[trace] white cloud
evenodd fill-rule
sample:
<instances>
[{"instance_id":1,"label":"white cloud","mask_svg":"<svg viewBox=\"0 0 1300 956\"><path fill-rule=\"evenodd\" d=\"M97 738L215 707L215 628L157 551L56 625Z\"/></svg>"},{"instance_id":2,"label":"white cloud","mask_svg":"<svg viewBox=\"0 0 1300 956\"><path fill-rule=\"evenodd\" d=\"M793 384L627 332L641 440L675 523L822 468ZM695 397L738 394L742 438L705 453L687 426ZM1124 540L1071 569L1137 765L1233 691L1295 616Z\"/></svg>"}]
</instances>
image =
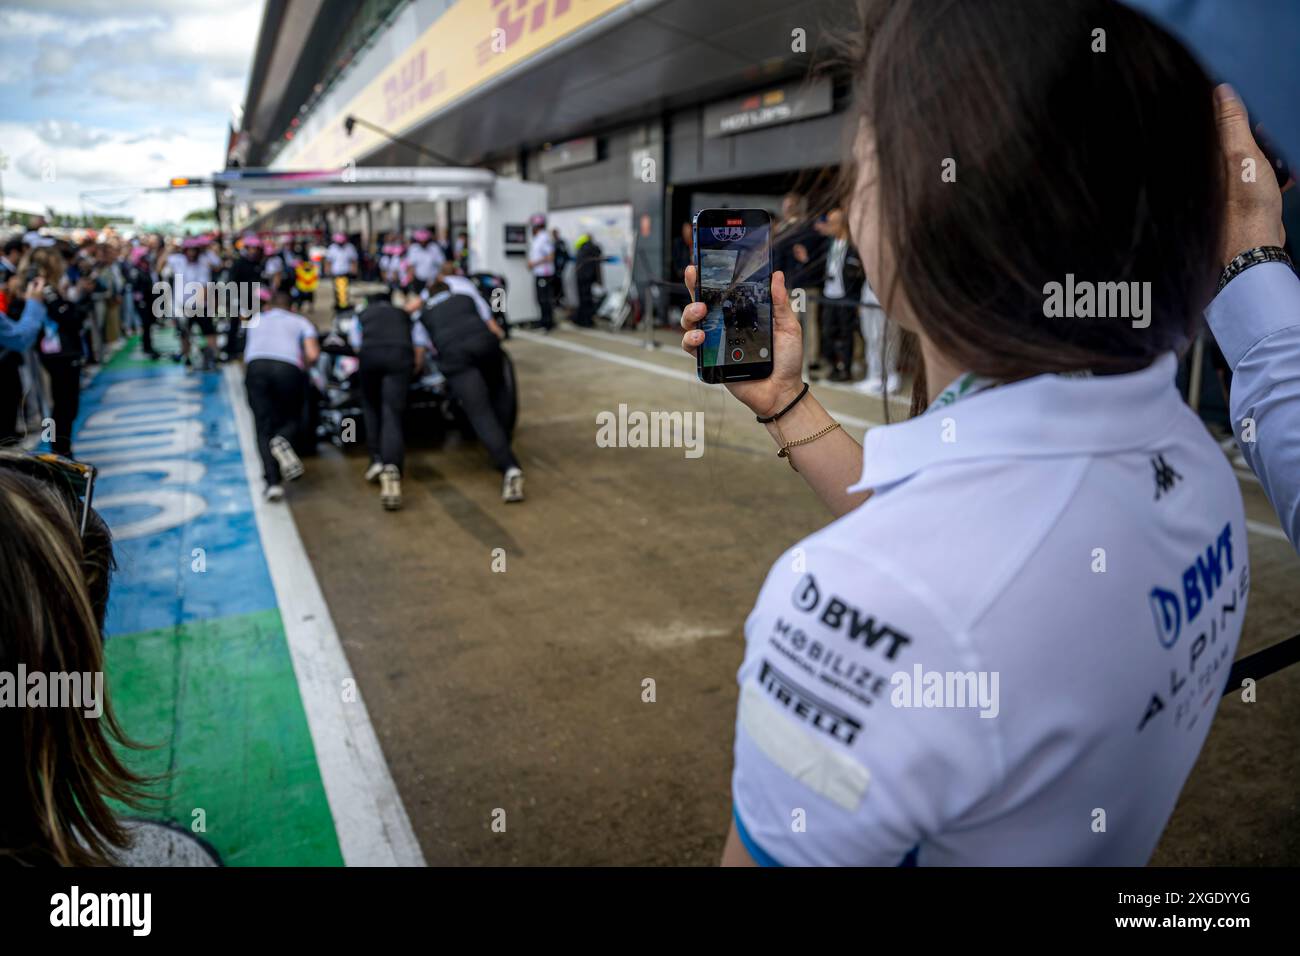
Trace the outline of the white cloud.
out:
<instances>
[{"instance_id":1,"label":"white cloud","mask_svg":"<svg viewBox=\"0 0 1300 956\"><path fill-rule=\"evenodd\" d=\"M34 67L38 74L45 76L66 74L72 69L76 62L76 58L70 49L62 47L43 44L37 56Z\"/></svg>"},{"instance_id":2,"label":"white cloud","mask_svg":"<svg viewBox=\"0 0 1300 956\"><path fill-rule=\"evenodd\" d=\"M198 65L218 73L246 77L259 29L261 17L261 2L232 4L222 10L206 13L190 11L176 14L166 30L154 32L150 38L151 49L156 55L177 58L189 65Z\"/></svg>"},{"instance_id":3,"label":"white cloud","mask_svg":"<svg viewBox=\"0 0 1300 956\"><path fill-rule=\"evenodd\" d=\"M107 139L103 133L93 131L76 122L61 122L53 119L41 121L33 128L39 140L51 146L81 149L97 145Z\"/></svg>"},{"instance_id":4,"label":"white cloud","mask_svg":"<svg viewBox=\"0 0 1300 956\"><path fill-rule=\"evenodd\" d=\"M243 97L265 0L68 0L6 0L0 15L0 83L10 104L19 105L0 124L0 142L11 160L4 181L6 195L54 207L58 212L108 212L107 204L147 222L178 218L191 209L212 207L211 190L141 193L138 187L163 187L172 176L205 176L223 166L229 114Z\"/></svg>"},{"instance_id":5,"label":"white cloud","mask_svg":"<svg viewBox=\"0 0 1300 956\"><path fill-rule=\"evenodd\" d=\"M220 165L211 161L220 151L218 142L159 140L148 146L127 146L119 141L108 141L92 149L76 152L42 150L33 138L27 139L7 124L0 124L0 133L11 145L15 158L5 175L5 195L51 207L61 213L126 213L143 222L177 221L189 210L212 207L213 198L209 189L143 192L137 187L164 188L172 175L204 176ZM52 182L41 176L46 171L52 172Z\"/></svg>"},{"instance_id":6,"label":"white cloud","mask_svg":"<svg viewBox=\"0 0 1300 956\"><path fill-rule=\"evenodd\" d=\"M161 15L129 17L114 16L98 17L54 13L49 10L59 4L42 4L42 10L8 9L0 12L0 27L8 37L21 37L28 41L35 40L55 42L64 47L73 47L91 40L104 40L135 31L164 29L171 20ZM115 5L114 12L121 13L121 3Z\"/></svg>"}]
</instances>

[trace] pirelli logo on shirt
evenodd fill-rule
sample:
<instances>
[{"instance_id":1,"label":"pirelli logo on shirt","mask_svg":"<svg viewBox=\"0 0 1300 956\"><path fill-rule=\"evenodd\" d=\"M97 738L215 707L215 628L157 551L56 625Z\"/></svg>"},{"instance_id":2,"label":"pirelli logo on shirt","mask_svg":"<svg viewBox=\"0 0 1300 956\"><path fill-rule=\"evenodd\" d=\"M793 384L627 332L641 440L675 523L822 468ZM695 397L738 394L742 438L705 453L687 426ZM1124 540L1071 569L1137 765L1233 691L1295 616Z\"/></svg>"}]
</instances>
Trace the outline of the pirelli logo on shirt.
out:
<instances>
[{"instance_id":1,"label":"pirelli logo on shirt","mask_svg":"<svg viewBox=\"0 0 1300 956\"><path fill-rule=\"evenodd\" d=\"M803 722L847 745L852 743L863 728L861 723L849 714L818 698L795 683L764 660L758 678L759 685L779 704Z\"/></svg>"},{"instance_id":2,"label":"pirelli logo on shirt","mask_svg":"<svg viewBox=\"0 0 1300 956\"><path fill-rule=\"evenodd\" d=\"M815 616L822 625L833 631L842 631L850 642L860 641L865 648L873 649L880 643L885 659L893 661L903 647L911 643L911 638L887 624L880 622L872 615L867 615L840 598L828 595L824 600L813 574L804 575L794 589L793 604L797 610Z\"/></svg>"}]
</instances>

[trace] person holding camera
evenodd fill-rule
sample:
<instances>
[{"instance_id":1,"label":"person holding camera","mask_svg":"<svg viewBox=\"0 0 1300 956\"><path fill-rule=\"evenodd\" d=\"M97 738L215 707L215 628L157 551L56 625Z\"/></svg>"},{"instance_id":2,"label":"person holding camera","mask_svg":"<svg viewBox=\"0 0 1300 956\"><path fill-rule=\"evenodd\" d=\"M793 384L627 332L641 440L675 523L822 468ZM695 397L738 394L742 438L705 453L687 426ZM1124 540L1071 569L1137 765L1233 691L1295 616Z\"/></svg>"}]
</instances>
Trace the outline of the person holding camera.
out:
<instances>
[{"instance_id":1,"label":"person holding camera","mask_svg":"<svg viewBox=\"0 0 1300 956\"><path fill-rule=\"evenodd\" d=\"M44 246L33 251L29 270L33 279L39 276L45 282L40 294L46 314L38 344L40 361L48 378L53 429L48 439L52 452L70 458L73 428L80 409L81 375L86 360L85 325L94 278L86 274L70 275L62 253L54 246Z\"/></svg>"},{"instance_id":2,"label":"person holding camera","mask_svg":"<svg viewBox=\"0 0 1300 956\"><path fill-rule=\"evenodd\" d=\"M43 299L46 280L37 274L27 285L25 292L19 294L21 288L19 276L13 272L5 284L0 309L0 445L12 443L21 437L18 422L23 396L20 372L25 352L32 346L40 335L47 313ZM16 320L11 318L12 313L20 317Z\"/></svg>"}]
</instances>

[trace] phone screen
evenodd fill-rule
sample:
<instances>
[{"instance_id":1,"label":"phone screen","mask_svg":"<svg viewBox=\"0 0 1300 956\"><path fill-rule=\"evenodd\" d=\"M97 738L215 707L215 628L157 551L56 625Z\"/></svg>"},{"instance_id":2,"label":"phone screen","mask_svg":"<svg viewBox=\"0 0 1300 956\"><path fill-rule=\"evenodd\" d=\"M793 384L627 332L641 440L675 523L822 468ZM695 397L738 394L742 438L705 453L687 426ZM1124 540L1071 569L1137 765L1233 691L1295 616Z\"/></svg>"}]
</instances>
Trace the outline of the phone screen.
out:
<instances>
[{"instance_id":1,"label":"phone screen","mask_svg":"<svg viewBox=\"0 0 1300 956\"><path fill-rule=\"evenodd\" d=\"M772 369L771 243L771 216L762 209L716 209L699 211L694 221L695 255L698 279L697 298L709 308L701 326L706 338L699 350L698 370L701 380L713 383L767 378Z\"/></svg>"}]
</instances>

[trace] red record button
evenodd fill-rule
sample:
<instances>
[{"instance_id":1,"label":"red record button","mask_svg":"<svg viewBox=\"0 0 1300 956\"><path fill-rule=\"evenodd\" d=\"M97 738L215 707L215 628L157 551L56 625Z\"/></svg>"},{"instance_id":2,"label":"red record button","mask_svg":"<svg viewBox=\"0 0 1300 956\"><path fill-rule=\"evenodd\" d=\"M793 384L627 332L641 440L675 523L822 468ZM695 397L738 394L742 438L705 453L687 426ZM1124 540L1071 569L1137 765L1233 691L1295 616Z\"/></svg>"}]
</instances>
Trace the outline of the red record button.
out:
<instances>
[{"instance_id":1,"label":"red record button","mask_svg":"<svg viewBox=\"0 0 1300 956\"><path fill-rule=\"evenodd\" d=\"M739 348L732 349L731 355L733 362L740 362L744 356L743 350Z\"/></svg>"}]
</instances>

